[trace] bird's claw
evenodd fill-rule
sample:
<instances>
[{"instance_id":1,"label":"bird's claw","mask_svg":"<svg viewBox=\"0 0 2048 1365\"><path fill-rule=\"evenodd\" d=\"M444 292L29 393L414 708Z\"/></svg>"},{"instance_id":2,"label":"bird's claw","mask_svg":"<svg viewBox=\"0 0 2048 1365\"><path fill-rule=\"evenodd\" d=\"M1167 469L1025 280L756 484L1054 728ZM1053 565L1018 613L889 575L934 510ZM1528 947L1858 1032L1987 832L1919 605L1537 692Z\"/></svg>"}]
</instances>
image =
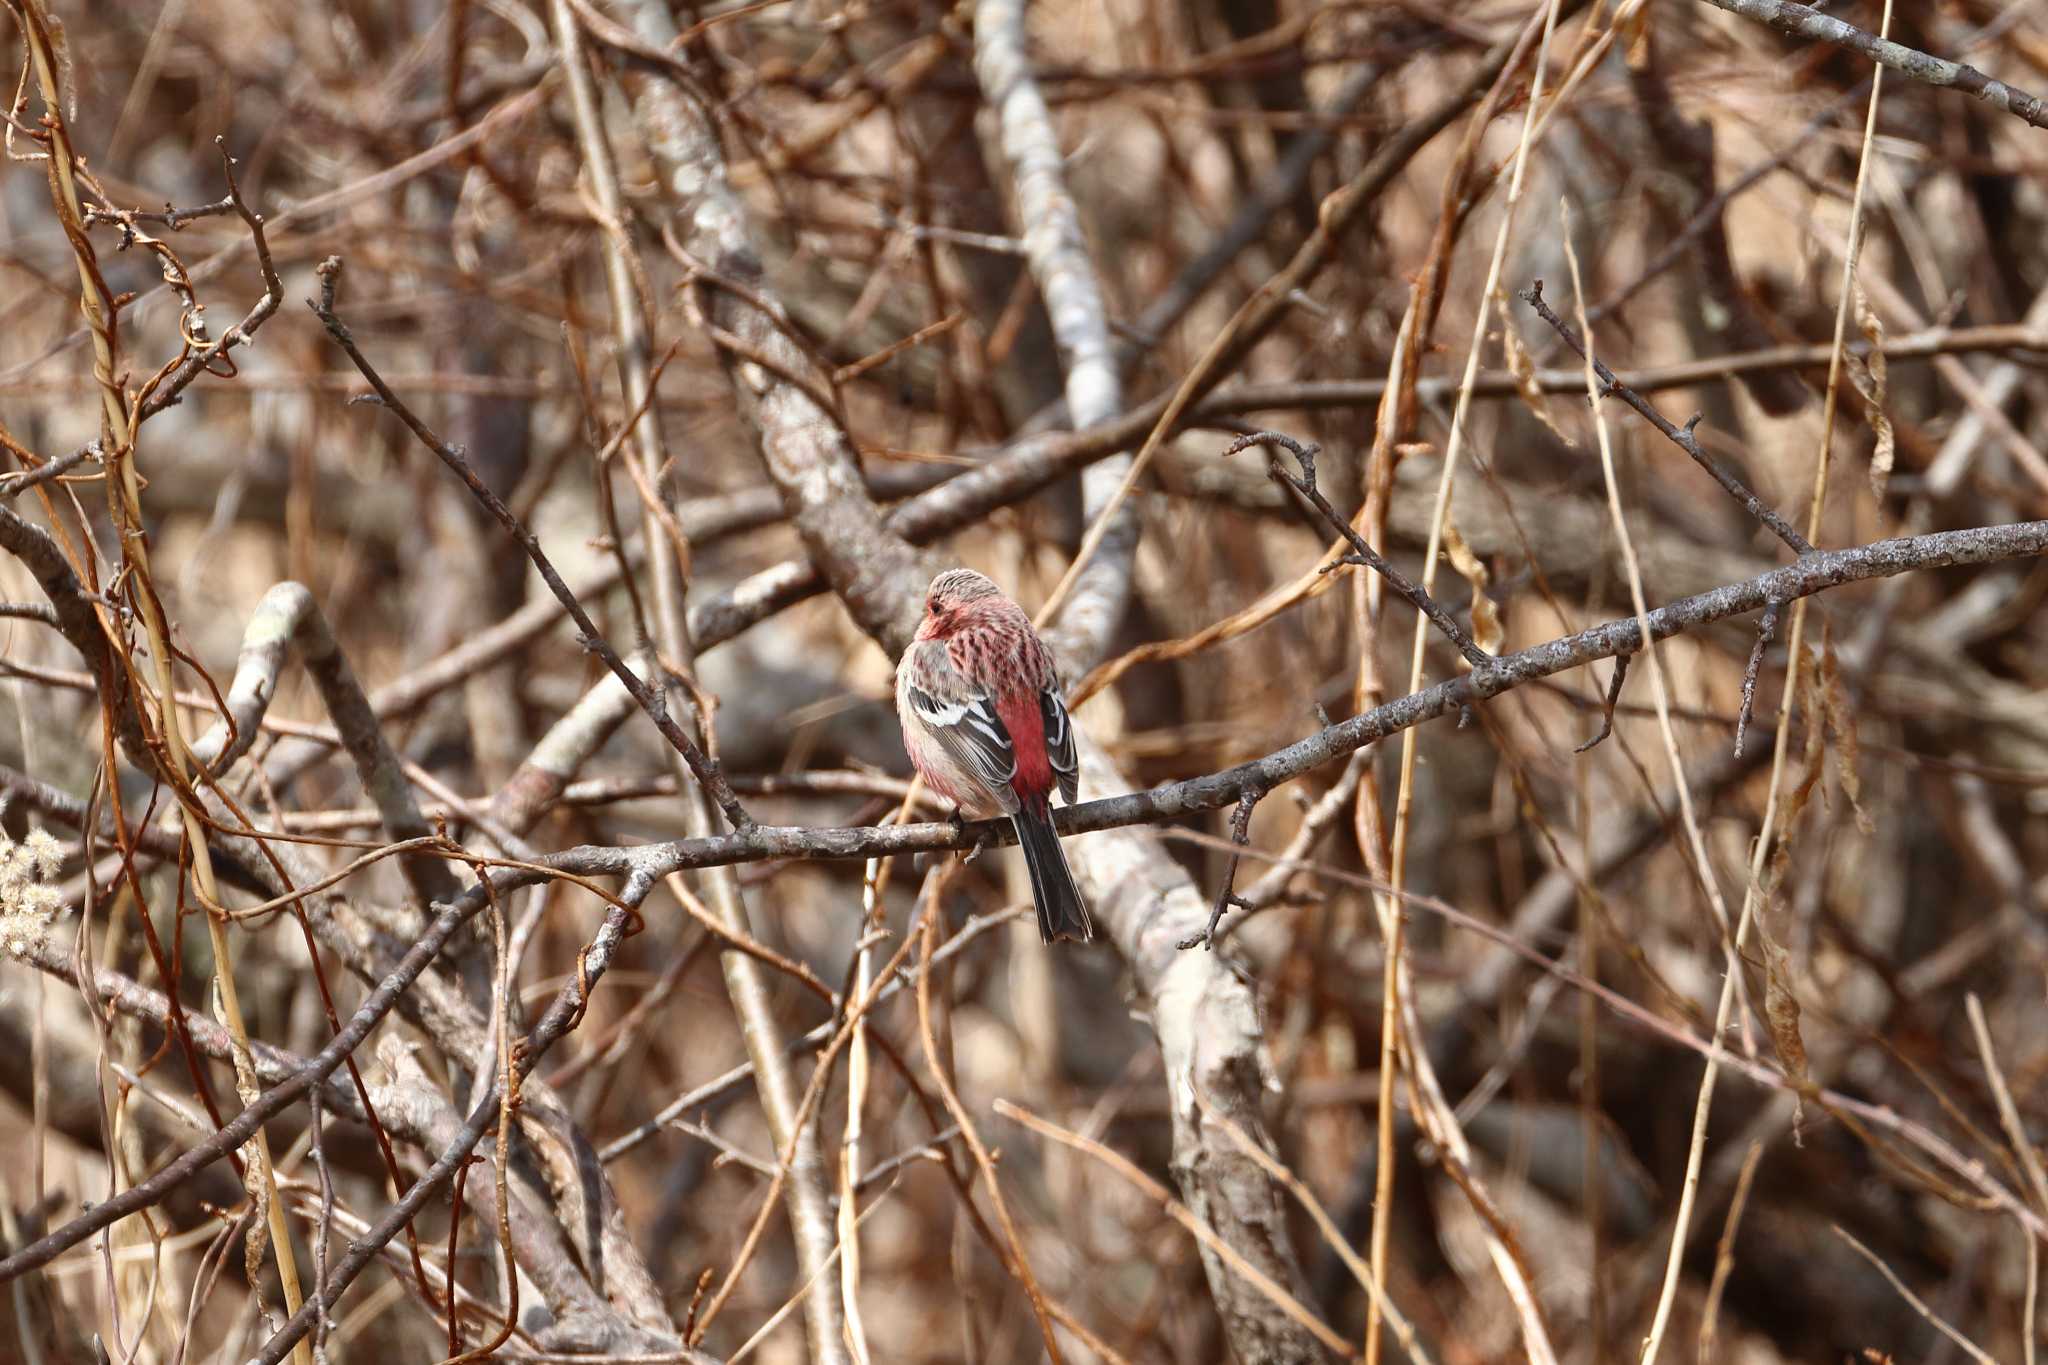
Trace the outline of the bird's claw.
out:
<instances>
[{"instance_id":1,"label":"bird's claw","mask_svg":"<svg viewBox=\"0 0 2048 1365\"><path fill-rule=\"evenodd\" d=\"M986 834L977 835L962 857L962 866L973 863L988 845L989 840ZM956 807L948 814L948 820L952 827L956 839L966 838L968 831L968 826L960 809Z\"/></svg>"}]
</instances>

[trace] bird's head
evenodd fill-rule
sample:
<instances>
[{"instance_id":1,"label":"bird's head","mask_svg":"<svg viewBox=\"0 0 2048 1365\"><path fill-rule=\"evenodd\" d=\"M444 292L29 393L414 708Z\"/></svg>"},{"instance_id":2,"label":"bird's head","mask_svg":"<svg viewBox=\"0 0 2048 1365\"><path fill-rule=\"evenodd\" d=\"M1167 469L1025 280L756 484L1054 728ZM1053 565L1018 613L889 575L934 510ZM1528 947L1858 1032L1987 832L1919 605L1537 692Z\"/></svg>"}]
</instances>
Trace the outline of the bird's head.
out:
<instances>
[{"instance_id":1,"label":"bird's head","mask_svg":"<svg viewBox=\"0 0 2048 1365\"><path fill-rule=\"evenodd\" d=\"M933 579L926 593L924 614L917 631L918 640L945 640L969 623L989 599L1002 600L1002 593L994 582L982 574L964 568L945 571Z\"/></svg>"}]
</instances>

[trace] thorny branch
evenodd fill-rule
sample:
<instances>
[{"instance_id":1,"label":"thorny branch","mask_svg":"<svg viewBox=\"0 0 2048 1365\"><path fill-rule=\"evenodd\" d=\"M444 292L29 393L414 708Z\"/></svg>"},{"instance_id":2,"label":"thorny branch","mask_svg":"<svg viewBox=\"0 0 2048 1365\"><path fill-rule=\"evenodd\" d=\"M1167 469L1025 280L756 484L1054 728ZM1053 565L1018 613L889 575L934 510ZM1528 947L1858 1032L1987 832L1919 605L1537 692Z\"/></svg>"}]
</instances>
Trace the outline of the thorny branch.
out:
<instances>
[{"instance_id":1,"label":"thorny branch","mask_svg":"<svg viewBox=\"0 0 2048 1365\"><path fill-rule=\"evenodd\" d=\"M1375 550L1365 538L1332 506L1317 486L1315 460L1321 448L1313 443L1304 444L1282 433L1262 430L1239 437L1222 451L1226 458L1256 444L1282 446L1296 457L1302 471L1299 477L1288 472L1275 456L1269 455L1269 474L1275 481L1292 490L1352 547L1352 551L1324 568L1325 573L1346 565L1371 568L1430 620L1474 667L1484 666L1492 657L1478 647L1444 608Z\"/></svg>"},{"instance_id":2,"label":"thorny branch","mask_svg":"<svg viewBox=\"0 0 2048 1365\"><path fill-rule=\"evenodd\" d=\"M1597 357L1593 365L1604 387L1602 393L1617 396L1657 428L1668 439L1676 445L1747 511L1796 553L1807 554L1815 548L1777 512L1743 485L1740 479L1705 452L1693 432L1701 418L1697 414L1682 428L1673 425L1638 393L1624 383ZM1539 279L1519 295L1582 357L1586 354L1576 331L1547 305L1542 296L1543 283Z\"/></svg>"}]
</instances>

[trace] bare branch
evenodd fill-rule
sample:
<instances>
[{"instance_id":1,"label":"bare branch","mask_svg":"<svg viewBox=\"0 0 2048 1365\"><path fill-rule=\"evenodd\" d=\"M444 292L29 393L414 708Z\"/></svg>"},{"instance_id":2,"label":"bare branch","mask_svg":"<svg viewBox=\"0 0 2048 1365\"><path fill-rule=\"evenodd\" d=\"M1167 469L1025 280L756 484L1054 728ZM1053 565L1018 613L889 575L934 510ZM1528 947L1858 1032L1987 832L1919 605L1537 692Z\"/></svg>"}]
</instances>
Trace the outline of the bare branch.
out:
<instances>
[{"instance_id":1,"label":"bare branch","mask_svg":"<svg viewBox=\"0 0 2048 1365\"><path fill-rule=\"evenodd\" d=\"M1233 804L1255 786L1270 790L1379 739L1499 696L1531 682L1599 660L1638 653L1644 645L1635 619L1625 617L1501 657L1481 668L1364 712L1268 755L1212 774L1055 811L1056 824L1070 834L1156 822ZM1938 533L1812 553L1785 567L1648 611L1651 638L1661 640L1707 625L1852 583L1952 565L1983 564L2048 554L2048 520ZM971 848L976 842L1005 843L1013 839L1003 822L971 822L962 830L944 822L858 829L811 830L768 826L719 838L682 840L661 846L669 867L694 867L792 857L859 859L920 851ZM606 855L586 849L594 860L584 871L621 872L646 850Z\"/></svg>"},{"instance_id":2,"label":"bare branch","mask_svg":"<svg viewBox=\"0 0 2048 1365\"><path fill-rule=\"evenodd\" d=\"M314 680L367 793L381 813L387 834L395 841L422 839L434 833L417 805L401 764L310 591L296 582L276 584L257 605L246 628L236 675L227 699L229 714L191 745L197 762L222 773L255 742L262 719L277 691L287 646L296 645L303 663ZM428 854L406 854L400 867L423 904L451 900L461 885L441 858Z\"/></svg>"},{"instance_id":3,"label":"bare branch","mask_svg":"<svg viewBox=\"0 0 2048 1365\"><path fill-rule=\"evenodd\" d=\"M715 760L703 752L669 714L663 700L628 667L598 629L554 567L534 535L477 475L463 452L442 440L392 391L356 345L352 335L333 310L333 294L342 267L339 258L330 258L322 264L322 298L307 302L335 340L376 391L382 403L399 417L420 441L442 459L527 553L555 596L579 627L584 645L597 654L633 695L667 740L684 758L694 775L716 799L735 830L749 829L754 821L727 786Z\"/></svg>"},{"instance_id":4,"label":"bare branch","mask_svg":"<svg viewBox=\"0 0 2048 1365\"><path fill-rule=\"evenodd\" d=\"M1837 18L1791 0L1707 0L1716 7L1768 25L1796 37L1846 47L1912 79L1935 87L1957 89L2037 127L2048 127L2048 111L2041 99L1991 78L1972 66L1935 57L1861 30Z\"/></svg>"},{"instance_id":5,"label":"bare branch","mask_svg":"<svg viewBox=\"0 0 2048 1365\"><path fill-rule=\"evenodd\" d=\"M1269 453L1269 474L1313 509L1330 529L1352 546L1352 552L1324 568L1325 573L1345 564L1368 568L1381 576L1450 640L1467 662L1479 668L1492 658L1469 638L1453 617L1422 588L1393 566L1332 506L1317 486L1315 464L1320 447L1312 443L1305 445L1280 432L1261 431L1240 436L1221 452L1228 458L1255 444L1278 445L1293 453L1302 470L1300 477L1288 473L1275 456Z\"/></svg>"},{"instance_id":6,"label":"bare branch","mask_svg":"<svg viewBox=\"0 0 2048 1365\"><path fill-rule=\"evenodd\" d=\"M1774 510L1743 485L1737 477L1705 452L1692 431L1700 419L1697 415L1682 428L1673 425L1649 403L1617 378L1606 365L1597 359L1592 362L1606 393L1618 396L1680 448L1751 515L1797 553L1806 555L1814 547ZM1586 351L1576 332L1543 301L1541 280L1519 295L1582 357Z\"/></svg>"},{"instance_id":7,"label":"bare branch","mask_svg":"<svg viewBox=\"0 0 2048 1365\"><path fill-rule=\"evenodd\" d=\"M986 100L996 111L1004 154L1014 179L1016 206L1032 274L1043 298L1065 367L1066 410L1075 429L1111 420L1124 406L1118 359L1111 342L1107 308L1065 178L1061 149L1026 50L1023 0L978 0L975 15L975 66ZM1120 502L1119 491L1131 463L1127 456L1088 465L1082 487L1083 518L1091 527L1105 511L1116 508L1083 572L1063 601L1046 604L1059 613L1047 641L1072 670L1083 671L1100 657L1129 605L1132 561L1140 531L1135 508Z\"/></svg>"}]
</instances>

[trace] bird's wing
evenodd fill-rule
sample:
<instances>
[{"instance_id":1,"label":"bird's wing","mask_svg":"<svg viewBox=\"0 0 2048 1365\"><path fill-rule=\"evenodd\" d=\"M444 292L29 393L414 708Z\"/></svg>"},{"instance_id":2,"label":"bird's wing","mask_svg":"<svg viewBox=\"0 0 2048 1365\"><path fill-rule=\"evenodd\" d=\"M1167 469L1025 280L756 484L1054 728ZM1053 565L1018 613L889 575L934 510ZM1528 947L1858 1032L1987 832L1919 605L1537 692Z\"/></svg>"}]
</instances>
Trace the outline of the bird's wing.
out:
<instances>
[{"instance_id":1,"label":"bird's wing","mask_svg":"<svg viewBox=\"0 0 2048 1365\"><path fill-rule=\"evenodd\" d=\"M1041 693L1040 700L1049 763L1058 785L1064 804L1071 806L1077 802L1079 770L1073 729L1070 716L1063 698L1055 687L1049 687Z\"/></svg>"},{"instance_id":2,"label":"bird's wing","mask_svg":"<svg viewBox=\"0 0 2048 1365\"><path fill-rule=\"evenodd\" d=\"M957 766L973 776L1005 813L1015 813L1019 803L1012 786L1017 770L1014 746L1008 731L986 695L963 696L949 701L913 683L906 686L905 695L909 706Z\"/></svg>"}]
</instances>

